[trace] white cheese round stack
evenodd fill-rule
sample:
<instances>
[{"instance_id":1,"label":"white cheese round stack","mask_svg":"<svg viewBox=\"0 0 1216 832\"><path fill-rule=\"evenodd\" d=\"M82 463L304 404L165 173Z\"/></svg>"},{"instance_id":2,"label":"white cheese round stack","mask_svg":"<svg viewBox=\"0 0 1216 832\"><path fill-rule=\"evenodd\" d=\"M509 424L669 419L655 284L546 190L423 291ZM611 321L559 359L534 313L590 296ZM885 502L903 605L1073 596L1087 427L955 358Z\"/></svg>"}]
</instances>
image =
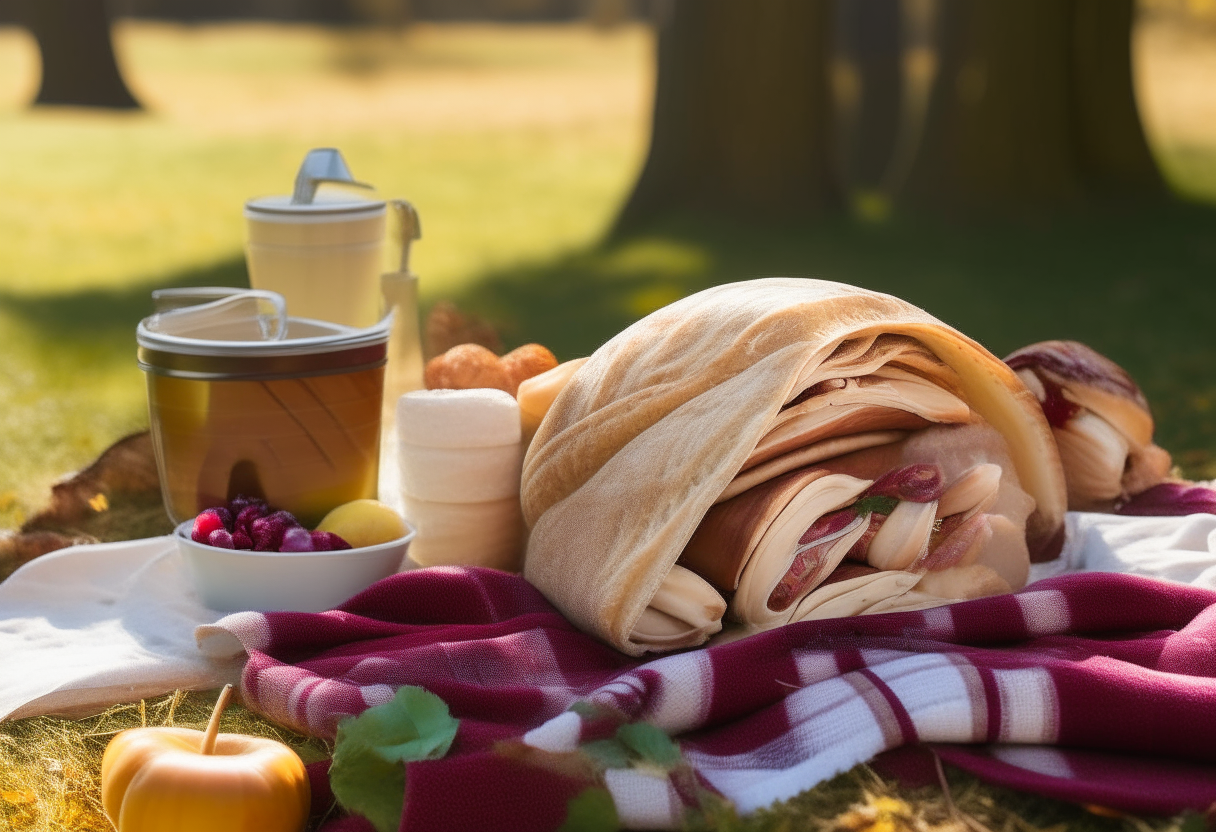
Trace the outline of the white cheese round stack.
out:
<instances>
[{"instance_id":1,"label":"white cheese round stack","mask_svg":"<svg viewBox=\"0 0 1216 832\"><path fill-rule=\"evenodd\" d=\"M409 558L422 565L474 565L518 572L522 564L524 526L519 497L523 454L519 403L505 391L490 389L452 390L440 389L408 392L399 399L397 413L401 489L406 516L418 531L409 548Z\"/></svg>"}]
</instances>

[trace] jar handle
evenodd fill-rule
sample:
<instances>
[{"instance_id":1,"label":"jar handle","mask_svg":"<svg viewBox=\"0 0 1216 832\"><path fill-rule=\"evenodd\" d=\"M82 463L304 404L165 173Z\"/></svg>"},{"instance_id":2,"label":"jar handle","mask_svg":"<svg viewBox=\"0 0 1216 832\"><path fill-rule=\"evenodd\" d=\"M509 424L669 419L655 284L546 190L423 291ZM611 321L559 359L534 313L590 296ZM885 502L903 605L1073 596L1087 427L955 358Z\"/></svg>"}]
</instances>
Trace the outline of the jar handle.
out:
<instances>
[{"instance_id":1,"label":"jar handle","mask_svg":"<svg viewBox=\"0 0 1216 832\"><path fill-rule=\"evenodd\" d=\"M191 331L224 323L256 322L260 336L257 340L283 340L287 334L288 319L286 301L281 294L267 290L224 287L182 287L153 290L152 295L156 311L148 322L148 329L170 335L187 335ZM253 302L252 310L239 314L238 309Z\"/></svg>"}]
</instances>

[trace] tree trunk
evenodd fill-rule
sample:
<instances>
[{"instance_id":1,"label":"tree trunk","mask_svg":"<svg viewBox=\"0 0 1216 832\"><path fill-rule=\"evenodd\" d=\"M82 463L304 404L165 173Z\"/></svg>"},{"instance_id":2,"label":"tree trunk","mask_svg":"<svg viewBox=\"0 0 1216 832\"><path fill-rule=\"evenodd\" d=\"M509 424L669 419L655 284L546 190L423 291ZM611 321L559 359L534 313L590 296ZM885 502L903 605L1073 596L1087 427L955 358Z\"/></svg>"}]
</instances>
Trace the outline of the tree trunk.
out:
<instances>
[{"instance_id":1,"label":"tree trunk","mask_svg":"<svg viewBox=\"0 0 1216 832\"><path fill-rule=\"evenodd\" d=\"M24 20L37 41L42 61L42 79L34 105L70 105L117 109L136 109L140 107L122 77L115 57L105 0L26 0L23 4Z\"/></svg>"},{"instance_id":2,"label":"tree trunk","mask_svg":"<svg viewBox=\"0 0 1216 832\"><path fill-rule=\"evenodd\" d=\"M643 171L617 223L621 229L668 211L763 215L817 212L837 207L840 200L829 89L830 0L673 0L659 26L657 79L651 145Z\"/></svg>"},{"instance_id":3,"label":"tree trunk","mask_svg":"<svg viewBox=\"0 0 1216 832\"><path fill-rule=\"evenodd\" d=\"M1073 56L1074 86L1078 120L1078 158L1087 183L1095 194L1118 196L1166 196L1168 189L1151 154L1136 105L1130 40L1135 15L1134 0L1075 0Z\"/></svg>"},{"instance_id":4,"label":"tree trunk","mask_svg":"<svg viewBox=\"0 0 1216 832\"><path fill-rule=\"evenodd\" d=\"M900 0L848 0L837 7L837 33L836 94L842 162L845 184L849 190L877 191L883 183L894 152L900 124L902 89L902 42Z\"/></svg>"},{"instance_id":5,"label":"tree trunk","mask_svg":"<svg viewBox=\"0 0 1216 832\"><path fill-rule=\"evenodd\" d=\"M974 209L1078 203L1095 197L1165 195L1166 190L1149 153L1135 105L1131 71L1130 44L1133 0L940 0L938 27L939 69L919 151L899 199L904 206Z\"/></svg>"}]
</instances>

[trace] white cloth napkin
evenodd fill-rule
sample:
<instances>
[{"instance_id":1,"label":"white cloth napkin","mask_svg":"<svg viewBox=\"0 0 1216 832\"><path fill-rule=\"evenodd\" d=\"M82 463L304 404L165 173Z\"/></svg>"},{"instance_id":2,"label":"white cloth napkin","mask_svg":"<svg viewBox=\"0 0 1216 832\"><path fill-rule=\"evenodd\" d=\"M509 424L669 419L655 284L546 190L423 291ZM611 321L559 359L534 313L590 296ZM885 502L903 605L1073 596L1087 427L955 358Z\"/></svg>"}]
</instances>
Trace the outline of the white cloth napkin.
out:
<instances>
[{"instance_id":1,"label":"white cloth napkin","mask_svg":"<svg viewBox=\"0 0 1216 832\"><path fill-rule=\"evenodd\" d=\"M238 681L243 659L220 661L205 658L196 647L194 628L219 619L224 614L205 608L194 591L187 566L170 536L125 542L69 547L32 560L0 584L0 720L52 713L76 716L99 712L111 705L159 695L178 689L207 689Z\"/></svg>"},{"instance_id":2,"label":"white cloth napkin","mask_svg":"<svg viewBox=\"0 0 1216 832\"><path fill-rule=\"evenodd\" d=\"M214 622L224 615L202 606L192 586L188 568L170 536L135 541L72 547L46 555L27 564L0 585L0 719L53 713L83 716L114 704L160 695L176 689L207 689L238 680L244 657L218 659L205 657L196 643L195 627ZM1033 566L1031 578L1036 580L1071 571L1112 571L1159 577L1216 590L1216 515L1197 514L1186 517L1125 517L1071 512L1067 517L1065 549L1058 561Z\"/></svg>"},{"instance_id":3,"label":"white cloth napkin","mask_svg":"<svg viewBox=\"0 0 1216 832\"><path fill-rule=\"evenodd\" d=\"M1031 566L1030 582L1069 572L1084 571L1118 572L1166 579L1209 589L1216 589L1216 515L1198 514L1180 517L1140 517L1090 513L1071 512L1066 515L1066 536L1064 548L1057 560Z\"/></svg>"}]
</instances>

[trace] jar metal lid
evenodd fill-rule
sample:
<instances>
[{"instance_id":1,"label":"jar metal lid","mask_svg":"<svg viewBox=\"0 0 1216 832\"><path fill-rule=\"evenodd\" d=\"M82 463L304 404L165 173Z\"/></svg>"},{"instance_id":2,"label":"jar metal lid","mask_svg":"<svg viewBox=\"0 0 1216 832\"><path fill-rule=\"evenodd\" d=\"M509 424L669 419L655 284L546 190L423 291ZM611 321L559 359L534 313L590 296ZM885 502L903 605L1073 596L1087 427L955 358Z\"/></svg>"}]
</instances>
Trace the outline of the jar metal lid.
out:
<instances>
[{"instance_id":1,"label":"jar metal lid","mask_svg":"<svg viewBox=\"0 0 1216 832\"><path fill-rule=\"evenodd\" d=\"M148 319L141 321L136 332L138 366L146 372L184 378L218 380L262 380L335 374L383 367L386 361L388 336L391 328L391 315L371 327L359 329L322 321L300 318L288 318L286 336L279 340L237 341L176 336L154 331L147 326Z\"/></svg>"}]
</instances>

